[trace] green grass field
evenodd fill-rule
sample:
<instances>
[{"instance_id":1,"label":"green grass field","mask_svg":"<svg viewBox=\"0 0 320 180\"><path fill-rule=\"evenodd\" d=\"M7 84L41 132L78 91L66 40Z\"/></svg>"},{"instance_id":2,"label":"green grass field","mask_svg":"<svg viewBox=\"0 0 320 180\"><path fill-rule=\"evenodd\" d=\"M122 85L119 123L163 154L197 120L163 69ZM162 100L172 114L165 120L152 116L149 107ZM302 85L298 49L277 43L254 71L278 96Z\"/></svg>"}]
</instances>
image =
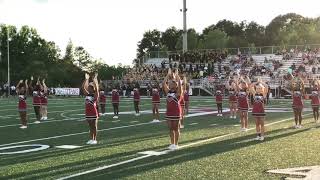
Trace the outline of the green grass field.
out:
<instances>
[{"instance_id":1,"label":"green grass field","mask_svg":"<svg viewBox=\"0 0 320 180\"><path fill-rule=\"evenodd\" d=\"M291 168L305 166L311 166L320 164L320 157L318 153L320 145L320 133L318 127L314 122L309 111L304 111L304 126L301 130L291 128L293 124L292 114L289 101L273 100L269 108L288 108L289 111L277 112L271 112L267 114L266 124L268 124L266 138L263 142L253 140L255 136L255 126L253 117L249 116L251 131L240 133L239 120L229 119L227 115L217 118L215 114L201 115L201 113L215 111L216 107L212 97L204 98L191 97L190 114L194 117L187 117L185 124L185 128L181 130L180 149L163 155L156 156L139 154L139 152L150 151L163 152L169 145L168 129L165 122L157 123L150 123L153 117L150 113L150 100L142 100L141 109L147 111L139 117L129 114L121 115L121 112L133 112L133 104L131 99L122 99L120 107L120 121L113 120L110 114L99 119L98 145L85 145L89 138L87 122L83 120L84 106L84 100L79 98L61 98L49 99L48 120L40 124L32 124L35 120L35 115L29 101L28 111L29 123L28 129L23 130L19 129L20 123L15 100L0 99L0 149L5 147L36 144L47 145L51 147L41 151L17 154L0 155L0 179L56 179L103 167L105 169L75 177L72 179L281 179L282 176L266 173L267 170L282 168ZM35 147L18 147L14 149L0 150L0 154L7 152L27 150ZM81 147L74 149L62 149L55 146L74 145ZM107 104L107 112L112 112L111 105ZM161 109L166 108L163 103ZM228 103L224 103L225 109ZM311 106L307 102L306 107Z\"/></svg>"}]
</instances>

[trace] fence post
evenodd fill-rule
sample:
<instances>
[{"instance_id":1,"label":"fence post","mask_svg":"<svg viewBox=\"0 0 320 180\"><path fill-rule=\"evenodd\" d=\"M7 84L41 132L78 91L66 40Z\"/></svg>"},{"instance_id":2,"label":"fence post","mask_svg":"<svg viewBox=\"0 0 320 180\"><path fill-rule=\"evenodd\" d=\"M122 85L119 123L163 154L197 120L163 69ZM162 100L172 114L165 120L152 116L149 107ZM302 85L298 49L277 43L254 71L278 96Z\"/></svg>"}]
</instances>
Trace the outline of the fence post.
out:
<instances>
[{"instance_id":1,"label":"fence post","mask_svg":"<svg viewBox=\"0 0 320 180\"><path fill-rule=\"evenodd\" d=\"M272 45L272 54L274 54L274 49Z\"/></svg>"}]
</instances>

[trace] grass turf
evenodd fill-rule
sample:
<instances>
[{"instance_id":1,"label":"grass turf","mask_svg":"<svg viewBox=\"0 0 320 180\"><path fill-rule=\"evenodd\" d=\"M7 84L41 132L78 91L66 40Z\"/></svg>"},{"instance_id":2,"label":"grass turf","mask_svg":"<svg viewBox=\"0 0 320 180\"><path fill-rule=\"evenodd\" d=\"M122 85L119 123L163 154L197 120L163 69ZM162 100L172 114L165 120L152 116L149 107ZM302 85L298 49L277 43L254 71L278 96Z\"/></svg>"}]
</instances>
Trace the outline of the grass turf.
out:
<instances>
[{"instance_id":1,"label":"grass turf","mask_svg":"<svg viewBox=\"0 0 320 180\"><path fill-rule=\"evenodd\" d=\"M154 156L112 168L81 176L74 179L199 179L280 179L281 176L264 173L270 169L318 165L320 160L317 154L319 145L318 138L320 134L318 128L313 122L308 112L303 113L307 115L304 119L304 129L291 129L294 120L284 121L267 127L267 139L263 142L253 141L255 130L244 133L239 133L239 120L217 117L213 115L197 116L185 119L185 129L181 130L180 146L191 143L232 133L236 134L202 143L196 144L162 156ZM19 117L16 110L16 102L12 100L8 101L2 99L0 103L0 148L11 145L36 144L51 145L49 149L37 152L14 155L0 155L0 179L54 179L96 168L102 166L109 165L141 156L138 152L150 150L155 151L161 151L167 148L169 140L167 127L165 122L154 124L149 123L152 119L151 114L143 114L139 118L132 115L120 115L120 121L114 121L111 115L100 118L99 123L98 146L88 146L84 144L88 139L88 128L86 123L83 119L83 99L76 98L49 99L49 120L40 124L30 124L27 130L19 130ZM212 98L201 98L193 97L189 108L201 109L205 111L217 109ZM266 124L275 122L293 117L291 112L274 112L267 115ZM124 99L120 106L120 112L133 111L133 104L131 99ZM279 101L275 99L269 107L285 107L290 108L290 101L285 100ZM69 150L54 148L59 145L78 145L82 148ZM141 110L150 110L150 100L142 100ZM29 122L36 121L31 105L28 110ZM254 119L249 115L250 128L255 128ZM107 104L107 112L112 112L111 105ZM31 142L16 144L18 142L31 140ZM163 103L160 108L166 108ZM227 102L223 106L227 108Z\"/></svg>"}]
</instances>

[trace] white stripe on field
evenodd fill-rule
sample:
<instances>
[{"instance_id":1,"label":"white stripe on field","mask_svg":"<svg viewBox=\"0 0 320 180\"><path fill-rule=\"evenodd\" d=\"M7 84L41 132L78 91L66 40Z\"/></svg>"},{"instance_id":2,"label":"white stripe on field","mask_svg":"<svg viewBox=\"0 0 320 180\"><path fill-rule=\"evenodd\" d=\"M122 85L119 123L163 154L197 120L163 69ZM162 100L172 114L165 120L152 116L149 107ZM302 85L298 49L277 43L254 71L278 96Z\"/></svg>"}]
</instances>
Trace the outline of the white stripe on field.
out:
<instances>
[{"instance_id":1,"label":"white stripe on field","mask_svg":"<svg viewBox=\"0 0 320 180\"><path fill-rule=\"evenodd\" d=\"M117 163L109 165L104 166L90 170L75 174L59 178L58 180L63 180L72 178L77 177L95 172L107 169L121 165L129 163L143 159L153 156L154 156L154 155L149 154L149 155L142 156L138 158L135 158ZM234 133L230 133L228 134L215 137L204 140L196 141L198 142L190 143L185 145L179 146L179 149L183 149L188 147L196 145L201 144L215 140L230 136L242 133L240 132L236 132ZM286 121L294 119L292 118L289 118L275 122L267 124L264 126L269 126L280 123ZM165 154L172 152L173 151L167 150L158 152L159 155L156 155L155 156L160 156L160 155ZM255 130L255 128L251 128L247 130ZM303 116L311 115L311 113L307 114ZM142 153L137 153L140 154Z\"/></svg>"},{"instance_id":2,"label":"white stripe on field","mask_svg":"<svg viewBox=\"0 0 320 180\"><path fill-rule=\"evenodd\" d=\"M43 140L56 139L66 137L74 136L79 135L86 134L89 132L87 131L83 132L76 133L63 135L58 136L54 136L45 138L41 138L37 139L29 140L18 142L11 143L5 144L1 144L0 147L12 145L21 144L26 143L39 141ZM123 126L110 128L98 130L98 132L108 131L113 130L126 128L130 127L143 126L141 125L155 124L152 122L145 122L147 123L142 123L130 125ZM204 113L196 113L197 115L198 116L208 115L208 112ZM189 117L192 117L197 116L194 114L191 115L187 115L186 118ZM217 111L213 111L215 112L209 112L212 114L217 113ZM56 120L59 121L66 121L64 120ZM159 122L162 122L166 120L163 120Z\"/></svg>"}]
</instances>

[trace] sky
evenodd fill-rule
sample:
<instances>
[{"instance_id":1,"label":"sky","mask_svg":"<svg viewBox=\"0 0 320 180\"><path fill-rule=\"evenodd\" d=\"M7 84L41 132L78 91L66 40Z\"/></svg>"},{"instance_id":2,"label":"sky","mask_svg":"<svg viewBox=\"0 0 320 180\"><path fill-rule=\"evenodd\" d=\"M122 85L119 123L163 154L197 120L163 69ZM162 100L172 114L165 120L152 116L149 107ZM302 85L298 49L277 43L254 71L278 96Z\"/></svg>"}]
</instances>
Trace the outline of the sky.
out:
<instances>
[{"instance_id":1,"label":"sky","mask_svg":"<svg viewBox=\"0 0 320 180\"><path fill-rule=\"evenodd\" d=\"M110 65L121 63L126 65L130 65L136 56L137 43L141 40L144 32L149 30L156 29L163 31L168 27L175 26L182 29L182 13L180 12L183 0L0 0L0 23L10 24L19 27L26 25L36 28L39 34L47 40L55 42L63 52L70 38L75 46L82 46L95 58L102 58L104 62ZM218 0L187 0L187 24L188 28L194 28L200 33L204 28L221 20L226 19L238 22L245 20L249 22L254 21L262 25L267 25L275 16L292 12L309 17L316 17L320 16L320 0Z\"/></svg>"}]
</instances>

